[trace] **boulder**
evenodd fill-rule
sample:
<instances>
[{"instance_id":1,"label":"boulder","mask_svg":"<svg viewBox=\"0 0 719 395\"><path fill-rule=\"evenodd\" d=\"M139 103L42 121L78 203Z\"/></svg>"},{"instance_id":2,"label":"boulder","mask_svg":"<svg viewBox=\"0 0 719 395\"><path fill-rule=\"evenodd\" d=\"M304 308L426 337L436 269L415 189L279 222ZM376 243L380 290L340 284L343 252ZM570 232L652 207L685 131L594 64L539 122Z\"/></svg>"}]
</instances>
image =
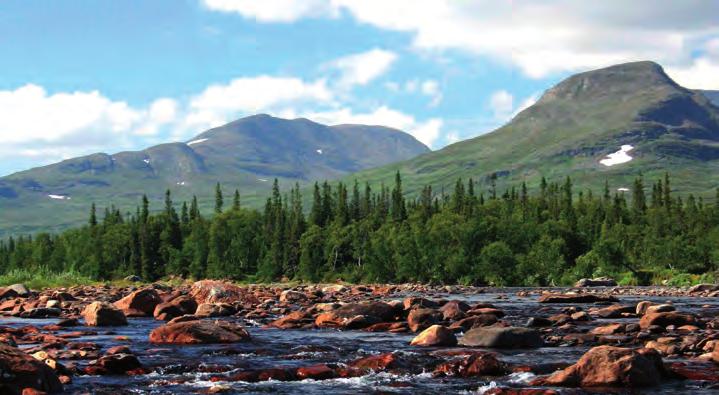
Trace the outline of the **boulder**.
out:
<instances>
[{"instance_id":1,"label":"boulder","mask_svg":"<svg viewBox=\"0 0 719 395\"><path fill-rule=\"evenodd\" d=\"M400 360L396 353L386 353L384 354L374 355L356 360L350 363L349 366L365 371L383 371L400 368L406 368L407 364Z\"/></svg>"},{"instance_id":2,"label":"boulder","mask_svg":"<svg viewBox=\"0 0 719 395\"><path fill-rule=\"evenodd\" d=\"M584 278L579 280L575 283L574 287L602 287L617 286L618 284L614 279L606 277L597 278L593 279Z\"/></svg>"},{"instance_id":3,"label":"boulder","mask_svg":"<svg viewBox=\"0 0 719 395\"><path fill-rule=\"evenodd\" d=\"M656 313L646 313L640 320L639 324L642 329L647 329L652 326L659 326L665 328L670 325L678 326L689 325L693 325L697 323L697 321L695 317L691 315L674 312L660 312Z\"/></svg>"},{"instance_id":4,"label":"boulder","mask_svg":"<svg viewBox=\"0 0 719 395\"><path fill-rule=\"evenodd\" d=\"M658 385L666 373L661 357L655 350L643 349L638 350L608 346L600 346L591 349L581 357L577 363L544 379L539 379L536 384L542 385L576 387L646 387Z\"/></svg>"},{"instance_id":5,"label":"boulder","mask_svg":"<svg viewBox=\"0 0 719 395\"><path fill-rule=\"evenodd\" d=\"M114 305L121 310L128 317L147 317L152 316L156 306L162 302L160 295L154 289L146 288L133 292L125 297L115 302Z\"/></svg>"},{"instance_id":6,"label":"boulder","mask_svg":"<svg viewBox=\"0 0 719 395\"><path fill-rule=\"evenodd\" d=\"M190 296L194 298L198 304L207 303L233 303L238 302L242 303L259 304L260 302L258 298L252 294L245 288L226 282L214 280L203 280L194 282L190 290Z\"/></svg>"},{"instance_id":7,"label":"boulder","mask_svg":"<svg viewBox=\"0 0 719 395\"><path fill-rule=\"evenodd\" d=\"M463 358L441 364L435 368L434 373L452 376L465 377L490 376L502 376L509 373L509 368L505 363L497 359L496 355L492 353L482 352L475 352Z\"/></svg>"},{"instance_id":8,"label":"boulder","mask_svg":"<svg viewBox=\"0 0 719 395\"><path fill-rule=\"evenodd\" d=\"M694 293L711 292L719 290L719 284L699 284L691 287L688 290L689 293Z\"/></svg>"},{"instance_id":9,"label":"boulder","mask_svg":"<svg viewBox=\"0 0 719 395\"><path fill-rule=\"evenodd\" d=\"M235 313L235 309L230 304L224 303L203 303L198 306L196 310L195 315L199 317L218 317L229 316Z\"/></svg>"},{"instance_id":10,"label":"boulder","mask_svg":"<svg viewBox=\"0 0 719 395\"><path fill-rule=\"evenodd\" d=\"M596 311L596 315L603 318L618 318L625 317L634 316L636 310L635 306L615 304L598 310Z\"/></svg>"},{"instance_id":11,"label":"boulder","mask_svg":"<svg viewBox=\"0 0 719 395\"><path fill-rule=\"evenodd\" d=\"M284 316L266 325L269 327L272 327L280 329L293 329L302 327L306 325L312 324L314 320L311 314L305 311L298 310Z\"/></svg>"},{"instance_id":12,"label":"boulder","mask_svg":"<svg viewBox=\"0 0 719 395\"><path fill-rule=\"evenodd\" d=\"M486 314L484 315L476 315L470 316L455 322L451 324L449 328L453 330L459 330L466 331L473 328L493 325L498 322L497 316L490 314Z\"/></svg>"},{"instance_id":13,"label":"boulder","mask_svg":"<svg viewBox=\"0 0 719 395\"><path fill-rule=\"evenodd\" d=\"M390 321L394 318L394 309L391 305L381 302L371 302L369 303L352 303L344 305L334 310L324 313L318 315L315 320L315 324L319 327L335 327L351 329L356 329L365 328L373 324Z\"/></svg>"},{"instance_id":14,"label":"boulder","mask_svg":"<svg viewBox=\"0 0 719 395\"><path fill-rule=\"evenodd\" d=\"M192 298L188 296L183 295L174 298L170 301L158 304L153 312L153 316L158 320L168 321L174 318L190 314L195 314L198 306L196 301Z\"/></svg>"},{"instance_id":15,"label":"boulder","mask_svg":"<svg viewBox=\"0 0 719 395\"><path fill-rule=\"evenodd\" d=\"M31 291L23 284L14 284L0 289L0 299L21 297L22 298L26 298L31 295Z\"/></svg>"},{"instance_id":16,"label":"boulder","mask_svg":"<svg viewBox=\"0 0 719 395\"><path fill-rule=\"evenodd\" d=\"M136 275L129 275L125 277L124 280L128 282L133 282L133 283L137 282L141 282L143 281L142 278Z\"/></svg>"},{"instance_id":17,"label":"boulder","mask_svg":"<svg viewBox=\"0 0 719 395\"><path fill-rule=\"evenodd\" d=\"M97 362L97 366L101 367L107 374L125 374L130 371L138 369L142 367L141 363L136 356L128 353L114 353L101 357Z\"/></svg>"},{"instance_id":18,"label":"boulder","mask_svg":"<svg viewBox=\"0 0 719 395\"><path fill-rule=\"evenodd\" d=\"M93 302L86 306L82 313L82 315L87 326L118 326L127 325L127 320L124 313L113 305L105 302Z\"/></svg>"},{"instance_id":19,"label":"boulder","mask_svg":"<svg viewBox=\"0 0 719 395\"><path fill-rule=\"evenodd\" d=\"M336 372L331 368L324 364L319 364L317 365L302 367L298 368L296 372L296 376L301 379L305 379L322 380L334 378L336 376Z\"/></svg>"},{"instance_id":20,"label":"boulder","mask_svg":"<svg viewBox=\"0 0 719 395\"><path fill-rule=\"evenodd\" d=\"M431 326L437 323L442 320L442 314L438 310L432 309L415 309L410 311L408 315L407 322L409 327L411 331L416 332L422 330Z\"/></svg>"},{"instance_id":21,"label":"boulder","mask_svg":"<svg viewBox=\"0 0 719 395\"><path fill-rule=\"evenodd\" d=\"M533 328L544 327L549 327L553 325L554 323L553 321L543 317L530 317L525 325L527 327Z\"/></svg>"},{"instance_id":22,"label":"boulder","mask_svg":"<svg viewBox=\"0 0 719 395\"><path fill-rule=\"evenodd\" d=\"M547 293L542 295L541 295L538 301L541 303L586 303L609 302L618 302L617 298L611 295L589 294L576 294L572 293L564 294Z\"/></svg>"},{"instance_id":23,"label":"boulder","mask_svg":"<svg viewBox=\"0 0 719 395\"><path fill-rule=\"evenodd\" d=\"M49 366L18 349L4 344L0 344L0 372L2 372L2 377L0 380L0 393L19 394L26 388L30 388L51 393L55 393L63 391L62 385L56 373Z\"/></svg>"},{"instance_id":24,"label":"boulder","mask_svg":"<svg viewBox=\"0 0 719 395\"><path fill-rule=\"evenodd\" d=\"M462 319L466 316L466 312L470 310L470 306L466 303L461 301L449 301L442 306L439 310L442 314L445 321L454 321Z\"/></svg>"},{"instance_id":25,"label":"boulder","mask_svg":"<svg viewBox=\"0 0 719 395\"><path fill-rule=\"evenodd\" d=\"M453 346L457 345L457 340L453 332L449 329L440 325L432 325L414 338L409 345L416 346L434 347L449 346Z\"/></svg>"},{"instance_id":26,"label":"boulder","mask_svg":"<svg viewBox=\"0 0 719 395\"><path fill-rule=\"evenodd\" d=\"M249 333L240 325L227 322L218 321L212 322L204 320L195 320L169 324L164 325L154 329L150 334L149 338L151 343L167 344L209 344L232 343L246 341L250 339Z\"/></svg>"},{"instance_id":27,"label":"boulder","mask_svg":"<svg viewBox=\"0 0 719 395\"><path fill-rule=\"evenodd\" d=\"M309 298L304 293L292 290L286 290L281 292L279 299L280 302L285 303L292 303L305 301Z\"/></svg>"},{"instance_id":28,"label":"boulder","mask_svg":"<svg viewBox=\"0 0 719 395\"><path fill-rule=\"evenodd\" d=\"M544 346L544 342L539 332L532 329L520 327L500 327L494 326L492 327L483 327L471 329L459 340L459 344L463 346L476 347L499 348L535 348Z\"/></svg>"}]
</instances>

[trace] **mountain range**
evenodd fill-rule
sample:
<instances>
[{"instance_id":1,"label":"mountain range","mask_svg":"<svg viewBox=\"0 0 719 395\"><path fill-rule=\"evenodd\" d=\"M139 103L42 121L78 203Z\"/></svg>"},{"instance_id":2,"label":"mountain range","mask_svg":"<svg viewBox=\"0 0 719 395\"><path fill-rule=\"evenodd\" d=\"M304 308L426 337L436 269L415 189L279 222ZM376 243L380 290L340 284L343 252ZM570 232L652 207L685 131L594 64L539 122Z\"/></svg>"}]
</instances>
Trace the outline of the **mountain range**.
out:
<instances>
[{"instance_id":1,"label":"mountain range","mask_svg":"<svg viewBox=\"0 0 719 395\"><path fill-rule=\"evenodd\" d=\"M675 83L658 64L646 61L623 64L571 76L545 92L536 103L518 114L507 124L492 132L398 163L361 172L351 176L362 181L390 183L397 169L404 175L406 192L415 193L424 185L433 185L435 189L452 187L458 178L474 178L486 194L494 178L501 192L504 187L517 186L525 180L530 187L536 187L543 176L552 181L561 182L570 175L576 188L590 188L600 193L606 180L616 192L631 187L633 179L642 174L647 185L669 172L673 178L672 190L714 197L714 190L719 184L719 108L714 103L719 102L719 91L691 91Z\"/></svg>"},{"instance_id":2,"label":"mountain range","mask_svg":"<svg viewBox=\"0 0 719 395\"><path fill-rule=\"evenodd\" d=\"M209 207L214 201L214 186L220 182L229 200L235 189L241 190L242 200L251 205L260 203L276 177L286 187L297 182L303 185L315 180L335 179L344 175L371 167L410 158L429 151L427 147L408 134L398 130L380 126L354 125L327 126L304 119L287 120L264 115L255 115L206 131L183 143L161 144L144 150L112 154L98 153L16 173L0 179L0 234L31 232L38 229L56 230L79 224L87 219L91 203L96 202L100 208L112 203L123 210L133 210L145 193L158 209L166 190L170 189L175 200L189 200L195 193L202 204Z\"/></svg>"},{"instance_id":3,"label":"mountain range","mask_svg":"<svg viewBox=\"0 0 719 395\"><path fill-rule=\"evenodd\" d=\"M631 187L634 178L642 174L648 184L670 172L674 191L713 198L719 179L719 91L689 90L674 82L658 64L646 61L623 64L573 75L546 91L539 100L495 131L432 151L406 133L379 126L351 125L325 126L306 119L285 120L265 115L251 116L207 131L186 142L159 145L142 151L90 155L0 178L0 235L65 228L85 221L91 201L102 207L113 203L124 210L134 209L143 193L148 195L158 208L165 190L169 188L176 200L187 200L195 193L206 208L212 204L214 183L221 182L227 194L239 188L246 204L258 207L268 194L272 178L278 178L284 186L297 182L305 186L315 180L336 179L391 185L396 171L402 172L406 194L416 194L424 185L432 185L435 191L452 188L458 178L475 180L485 194L493 182L500 189L525 182L535 188L543 177L560 182L570 175L577 189L591 188L600 193L606 180L617 193Z\"/></svg>"}]
</instances>

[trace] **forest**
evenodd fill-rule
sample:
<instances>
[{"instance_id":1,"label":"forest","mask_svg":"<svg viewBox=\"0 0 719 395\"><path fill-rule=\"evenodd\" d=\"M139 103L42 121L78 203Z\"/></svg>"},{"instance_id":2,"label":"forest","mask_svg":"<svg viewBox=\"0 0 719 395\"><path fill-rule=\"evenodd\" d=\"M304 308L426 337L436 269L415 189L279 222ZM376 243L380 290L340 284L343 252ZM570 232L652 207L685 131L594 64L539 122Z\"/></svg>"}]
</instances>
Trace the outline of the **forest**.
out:
<instances>
[{"instance_id":1,"label":"forest","mask_svg":"<svg viewBox=\"0 0 719 395\"><path fill-rule=\"evenodd\" d=\"M281 191L276 179L262 211L242 207L240 191L224 196L221 185L216 185L214 214L201 214L196 200L175 204L168 190L163 209L152 209L144 196L134 213L123 213L111 207L98 214L93 204L87 225L57 234L42 233L0 241L0 273L21 270L55 273L72 272L97 280L111 280L134 274L149 282L164 278L222 278L246 282L300 281L401 282L511 286L545 286L569 284L580 278L610 276L625 284L681 284L715 279L719 265L719 192L713 204L691 195L683 197L672 192L669 174L646 188L641 176L628 191L613 191L607 183L599 194L590 190L574 192L570 178L557 183L543 180L537 191L529 192L525 184L498 192L493 179L478 193L477 182L458 180L451 194L425 187L418 197L408 198L403 194L401 175L397 173L394 184L373 190L370 185L315 183L309 209L305 210L299 184L287 192Z\"/></svg>"}]
</instances>

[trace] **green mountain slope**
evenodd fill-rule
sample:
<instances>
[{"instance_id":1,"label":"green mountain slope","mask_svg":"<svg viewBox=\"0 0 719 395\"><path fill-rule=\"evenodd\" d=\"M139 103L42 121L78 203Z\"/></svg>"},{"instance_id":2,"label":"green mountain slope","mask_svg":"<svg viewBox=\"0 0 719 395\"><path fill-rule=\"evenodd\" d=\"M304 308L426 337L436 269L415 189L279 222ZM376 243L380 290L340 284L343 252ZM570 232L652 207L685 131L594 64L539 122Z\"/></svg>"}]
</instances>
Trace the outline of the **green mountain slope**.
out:
<instances>
[{"instance_id":1,"label":"green mountain slope","mask_svg":"<svg viewBox=\"0 0 719 395\"><path fill-rule=\"evenodd\" d=\"M452 187L457 178L474 178L486 193L494 173L499 189L526 181L530 187L538 184L542 176L558 181L570 175L578 188L592 187L598 193L607 179L614 188L630 187L634 177L641 173L651 182L668 170L674 177L673 189L684 192L708 193L719 185L719 110L703 94L683 88L670 79L659 65L651 62L635 62L574 75L545 92L537 103L518 114L506 125L494 131L403 162L362 172L352 176L362 181L390 183L396 170L403 172L406 192L415 193L424 185L433 185L435 189ZM631 145L630 161L609 166L599 163L609 155L620 151L624 145Z\"/></svg>"},{"instance_id":2,"label":"green mountain slope","mask_svg":"<svg viewBox=\"0 0 719 395\"><path fill-rule=\"evenodd\" d=\"M160 208L165 189L171 189L175 200L189 200L195 193L206 208L212 204L215 183L222 183L229 203L233 190L238 188L247 204L259 203L270 190L272 179L277 177L285 185L340 177L349 173L410 158L430 150L410 135L397 130L379 126L351 125L326 126L304 119L287 120L257 114L205 132L186 142L165 144L134 152L122 152L112 155L99 153L17 173L0 179L0 237L4 234L61 229L85 221L91 203L96 202L100 208L112 204L126 210L134 210L143 193L149 196L155 208Z\"/></svg>"}]
</instances>

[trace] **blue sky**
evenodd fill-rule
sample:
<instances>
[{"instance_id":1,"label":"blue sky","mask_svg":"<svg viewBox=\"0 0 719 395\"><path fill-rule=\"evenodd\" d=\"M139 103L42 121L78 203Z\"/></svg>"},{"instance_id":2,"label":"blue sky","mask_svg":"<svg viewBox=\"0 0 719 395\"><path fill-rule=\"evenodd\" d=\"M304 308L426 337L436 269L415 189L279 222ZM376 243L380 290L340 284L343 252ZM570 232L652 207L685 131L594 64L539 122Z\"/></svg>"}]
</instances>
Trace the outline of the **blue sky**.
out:
<instances>
[{"instance_id":1,"label":"blue sky","mask_svg":"<svg viewBox=\"0 0 719 395\"><path fill-rule=\"evenodd\" d=\"M626 61L650 59L662 63L673 78L692 88L719 89L719 6L716 1L688 0L666 1L658 8L653 1L637 0L630 3L610 0L595 4L564 0L529 1L523 0L189 0L117 1L3 0L0 11L0 175L84 154L139 149L161 142L187 140L206 129L258 111L284 117L307 117L323 123L377 123L405 130L434 149L493 130L538 98L545 89L572 73Z\"/></svg>"}]
</instances>

